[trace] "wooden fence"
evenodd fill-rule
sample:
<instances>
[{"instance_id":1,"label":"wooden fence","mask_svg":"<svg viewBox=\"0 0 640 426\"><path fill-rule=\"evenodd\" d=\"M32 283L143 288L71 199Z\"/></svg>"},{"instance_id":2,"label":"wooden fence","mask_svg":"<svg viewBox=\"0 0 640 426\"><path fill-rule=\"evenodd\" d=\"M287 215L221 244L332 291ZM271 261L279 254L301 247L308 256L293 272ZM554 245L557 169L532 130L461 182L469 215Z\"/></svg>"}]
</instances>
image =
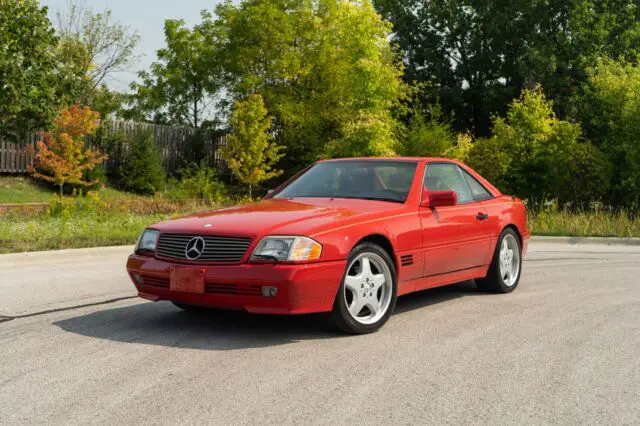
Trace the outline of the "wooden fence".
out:
<instances>
[{"instance_id":1,"label":"wooden fence","mask_svg":"<svg viewBox=\"0 0 640 426\"><path fill-rule=\"evenodd\" d=\"M190 157L189 152L197 135L195 129L183 127L177 127L119 120L103 122L97 136L88 141L90 145L100 147L110 156L105 165L108 172L112 172L119 164L129 148L125 141L129 141L135 133L142 130L151 132L161 156L163 166L168 174L172 174L185 164ZM29 135L21 141L15 142L0 140L0 173L25 174L34 163L33 154L39 137L37 132ZM198 160L203 160L210 166L216 169L221 176L227 176L229 172L224 161L220 158L220 148L226 144L226 135L216 132L206 131L200 134L198 149L204 156ZM106 141L117 142L114 146ZM120 138L123 143L117 143Z\"/></svg>"}]
</instances>

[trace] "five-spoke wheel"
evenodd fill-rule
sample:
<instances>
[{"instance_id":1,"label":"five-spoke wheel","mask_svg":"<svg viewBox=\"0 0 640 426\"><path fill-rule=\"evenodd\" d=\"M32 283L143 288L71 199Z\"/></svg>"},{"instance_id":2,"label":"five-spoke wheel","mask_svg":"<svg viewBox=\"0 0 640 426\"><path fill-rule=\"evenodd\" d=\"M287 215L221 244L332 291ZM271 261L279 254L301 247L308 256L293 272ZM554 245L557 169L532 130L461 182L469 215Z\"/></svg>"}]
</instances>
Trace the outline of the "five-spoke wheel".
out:
<instances>
[{"instance_id":1,"label":"five-spoke wheel","mask_svg":"<svg viewBox=\"0 0 640 426\"><path fill-rule=\"evenodd\" d=\"M510 228L506 228L499 237L493 259L486 277L482 279L475 280L479 288L486 291L497 293L509 293L515 289L520 279L522 261L521 252L520 240L514 229Z\"/></svg>"},{"instance_id":2,"label":"five-spoke wheel","mask_svg":"<svg viewBox=\"0 0 640 426\"><path fill-rule=\"evenodd\" d=\"M332 316L336 324L342 329L350 333L359 334L369 333L377 330L387 321L395 305L397 289L396 274L394 264L387 252L377 245L370 243L364 243L355 248L349 257L344 278L334 305Z\"/></svg>"}]
</instances>

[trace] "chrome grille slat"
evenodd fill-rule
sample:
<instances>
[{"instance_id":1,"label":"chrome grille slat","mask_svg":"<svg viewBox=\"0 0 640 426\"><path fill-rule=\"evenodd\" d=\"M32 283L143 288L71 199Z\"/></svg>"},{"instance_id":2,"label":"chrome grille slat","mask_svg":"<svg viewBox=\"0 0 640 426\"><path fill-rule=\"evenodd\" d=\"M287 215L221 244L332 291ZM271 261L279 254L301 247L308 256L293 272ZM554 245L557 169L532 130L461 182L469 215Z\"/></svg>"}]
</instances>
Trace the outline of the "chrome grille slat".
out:
<instances>
[{"instance_id":1,"label":"chrome grille slat","mask_svg":"<svg viewBox=\"0 0 640 426\"><path fill-rule=\"evenodd\" d=\"M251 238L195 235L179 234L161 234L158 243L156 254L161 257L186 260L196 263L211 262L236 262L242 259L251 245ZM186 257L185 250L189 242L195 237L199 237L203 239L205 243L205 247L204 251L198 259L191 260Z\"/></svg>"}]
</instances>

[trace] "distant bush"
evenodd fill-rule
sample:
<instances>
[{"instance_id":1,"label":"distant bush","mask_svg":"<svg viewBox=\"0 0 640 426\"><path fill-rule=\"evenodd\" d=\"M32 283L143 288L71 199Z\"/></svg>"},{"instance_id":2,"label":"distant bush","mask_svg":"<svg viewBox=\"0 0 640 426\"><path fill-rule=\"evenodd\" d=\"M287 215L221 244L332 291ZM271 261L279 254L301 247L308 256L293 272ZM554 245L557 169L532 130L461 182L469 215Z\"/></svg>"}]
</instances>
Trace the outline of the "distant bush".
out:
<instances>
[{"instance_id":1,"label":"distant bush","mask_svg":"<svg viewBox=\"0 0 640 426\"><path fill-rule=\"evenodd\" d=\"M616 166L612 168L610 193L606 200L608 204L638 209L640 204L640 66L608 60L603 60L590 70L589 80L584 88L585 93L580 102L580 118L583 123L587 134L607 156L611 164Z\"/></svg>"},{"instance_id":2,"label":"distant bush","mask_svg":"<svg viewBox=\"0 0 640 426\"><path fill-rule=\"evenodd\" d=\"M181 169L179 173L180 178L171 180L167 196L171 199L196 199L206 201L210 203L219 203L226 199L227 193L225 185L219 181L216 173L214 169L208 167L202 161L199 165L193 164L187 168Z\"/></svg>"},{"instance_id":3,"label":"distant bush","mask_svg":"<svg viewBox=\"0 0 640 426\"><path fill-rule=\"evenodd\" d=\"M165 181L165 173L161 161L160 153L156 147L153 135L147 131L137 131L128 143L128 149L123 156L121 163L116 172L116 177L118 185L122 189L140 194L146 194L151 195L163 189Z\"/></svg>"},{"instance_id":4,"label":"distant bush","mask_svg":"<svg viewBox=\"0 0 640 426\"><path fill-rule=\"evenodd\" d=\"M552 102L546 99L541 87L530 90L525 90L519 99L515 100L509 107L506 118L498 117L494 118L492 138L477 140L468 156L469 165L491 181L504 192L513 194L526 199L533 203L554 199L564 205L582 206L602 199L607 189L610 173L607 160L598 149L589 142L582 139L580 125L559 119L554 115Z\"/></svg>"},{"instance_id":5,"label":"distant bush","mask_svg":"<svg viewBox=\"0 0 640 426\"><path fill-rule=\"evenodd\" d=\"M107 205L106 201L101 198L97 192L88 191L85 196L81 190L74 190L72 198L68 198L54 196L50 198L48 212L49 216L66 218L75 217L82 215L99 215L105 212Z\"/></svg>"},{"instance_id":6,"label":"distant bush","mask_svg":"<svg viewBox=\"0 0 640 426\"><path fill-rule=\"evenodd\" d=\"M440 107L436 104L424 115L420 110L413 110L409 113L410 117L402 136L398 151L400 155L406 156L427 157L439 157L450 153L455 143L455 137L449 123L443 121L443 119Z\"/></svg>"}]
</instances>

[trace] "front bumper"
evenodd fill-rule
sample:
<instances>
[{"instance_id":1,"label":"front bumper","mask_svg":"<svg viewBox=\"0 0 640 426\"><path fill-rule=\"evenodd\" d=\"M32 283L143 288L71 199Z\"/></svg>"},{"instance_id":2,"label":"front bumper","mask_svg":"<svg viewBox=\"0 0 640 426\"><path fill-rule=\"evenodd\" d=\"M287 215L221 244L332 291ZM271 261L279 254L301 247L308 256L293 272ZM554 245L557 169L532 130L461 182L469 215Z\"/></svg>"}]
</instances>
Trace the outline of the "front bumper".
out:
<instances>
[{"instance_id":1,"label":"front bumper","mask_svg":"<svg viewBox=\"0 0 640 426\"><path fill-rule=\"evenodd\" d=\"M146 256L130 255L127 264L127 271L138 291L140 297L153 301L166 300L181 302L189 304L235 310L245 310L252 313L281 314L299 314L331 311L346 265L346 261L337 261L306 264L248 264L208 266L196 265L191 266L205 269L205 293L199 294L171 291L169 277L172 263ZM262 295L262 286L276 287L278 291L276 297L266 297ZM142 283L136 282L135 275L142 277Z\"/></svg>"}]
</instances>

